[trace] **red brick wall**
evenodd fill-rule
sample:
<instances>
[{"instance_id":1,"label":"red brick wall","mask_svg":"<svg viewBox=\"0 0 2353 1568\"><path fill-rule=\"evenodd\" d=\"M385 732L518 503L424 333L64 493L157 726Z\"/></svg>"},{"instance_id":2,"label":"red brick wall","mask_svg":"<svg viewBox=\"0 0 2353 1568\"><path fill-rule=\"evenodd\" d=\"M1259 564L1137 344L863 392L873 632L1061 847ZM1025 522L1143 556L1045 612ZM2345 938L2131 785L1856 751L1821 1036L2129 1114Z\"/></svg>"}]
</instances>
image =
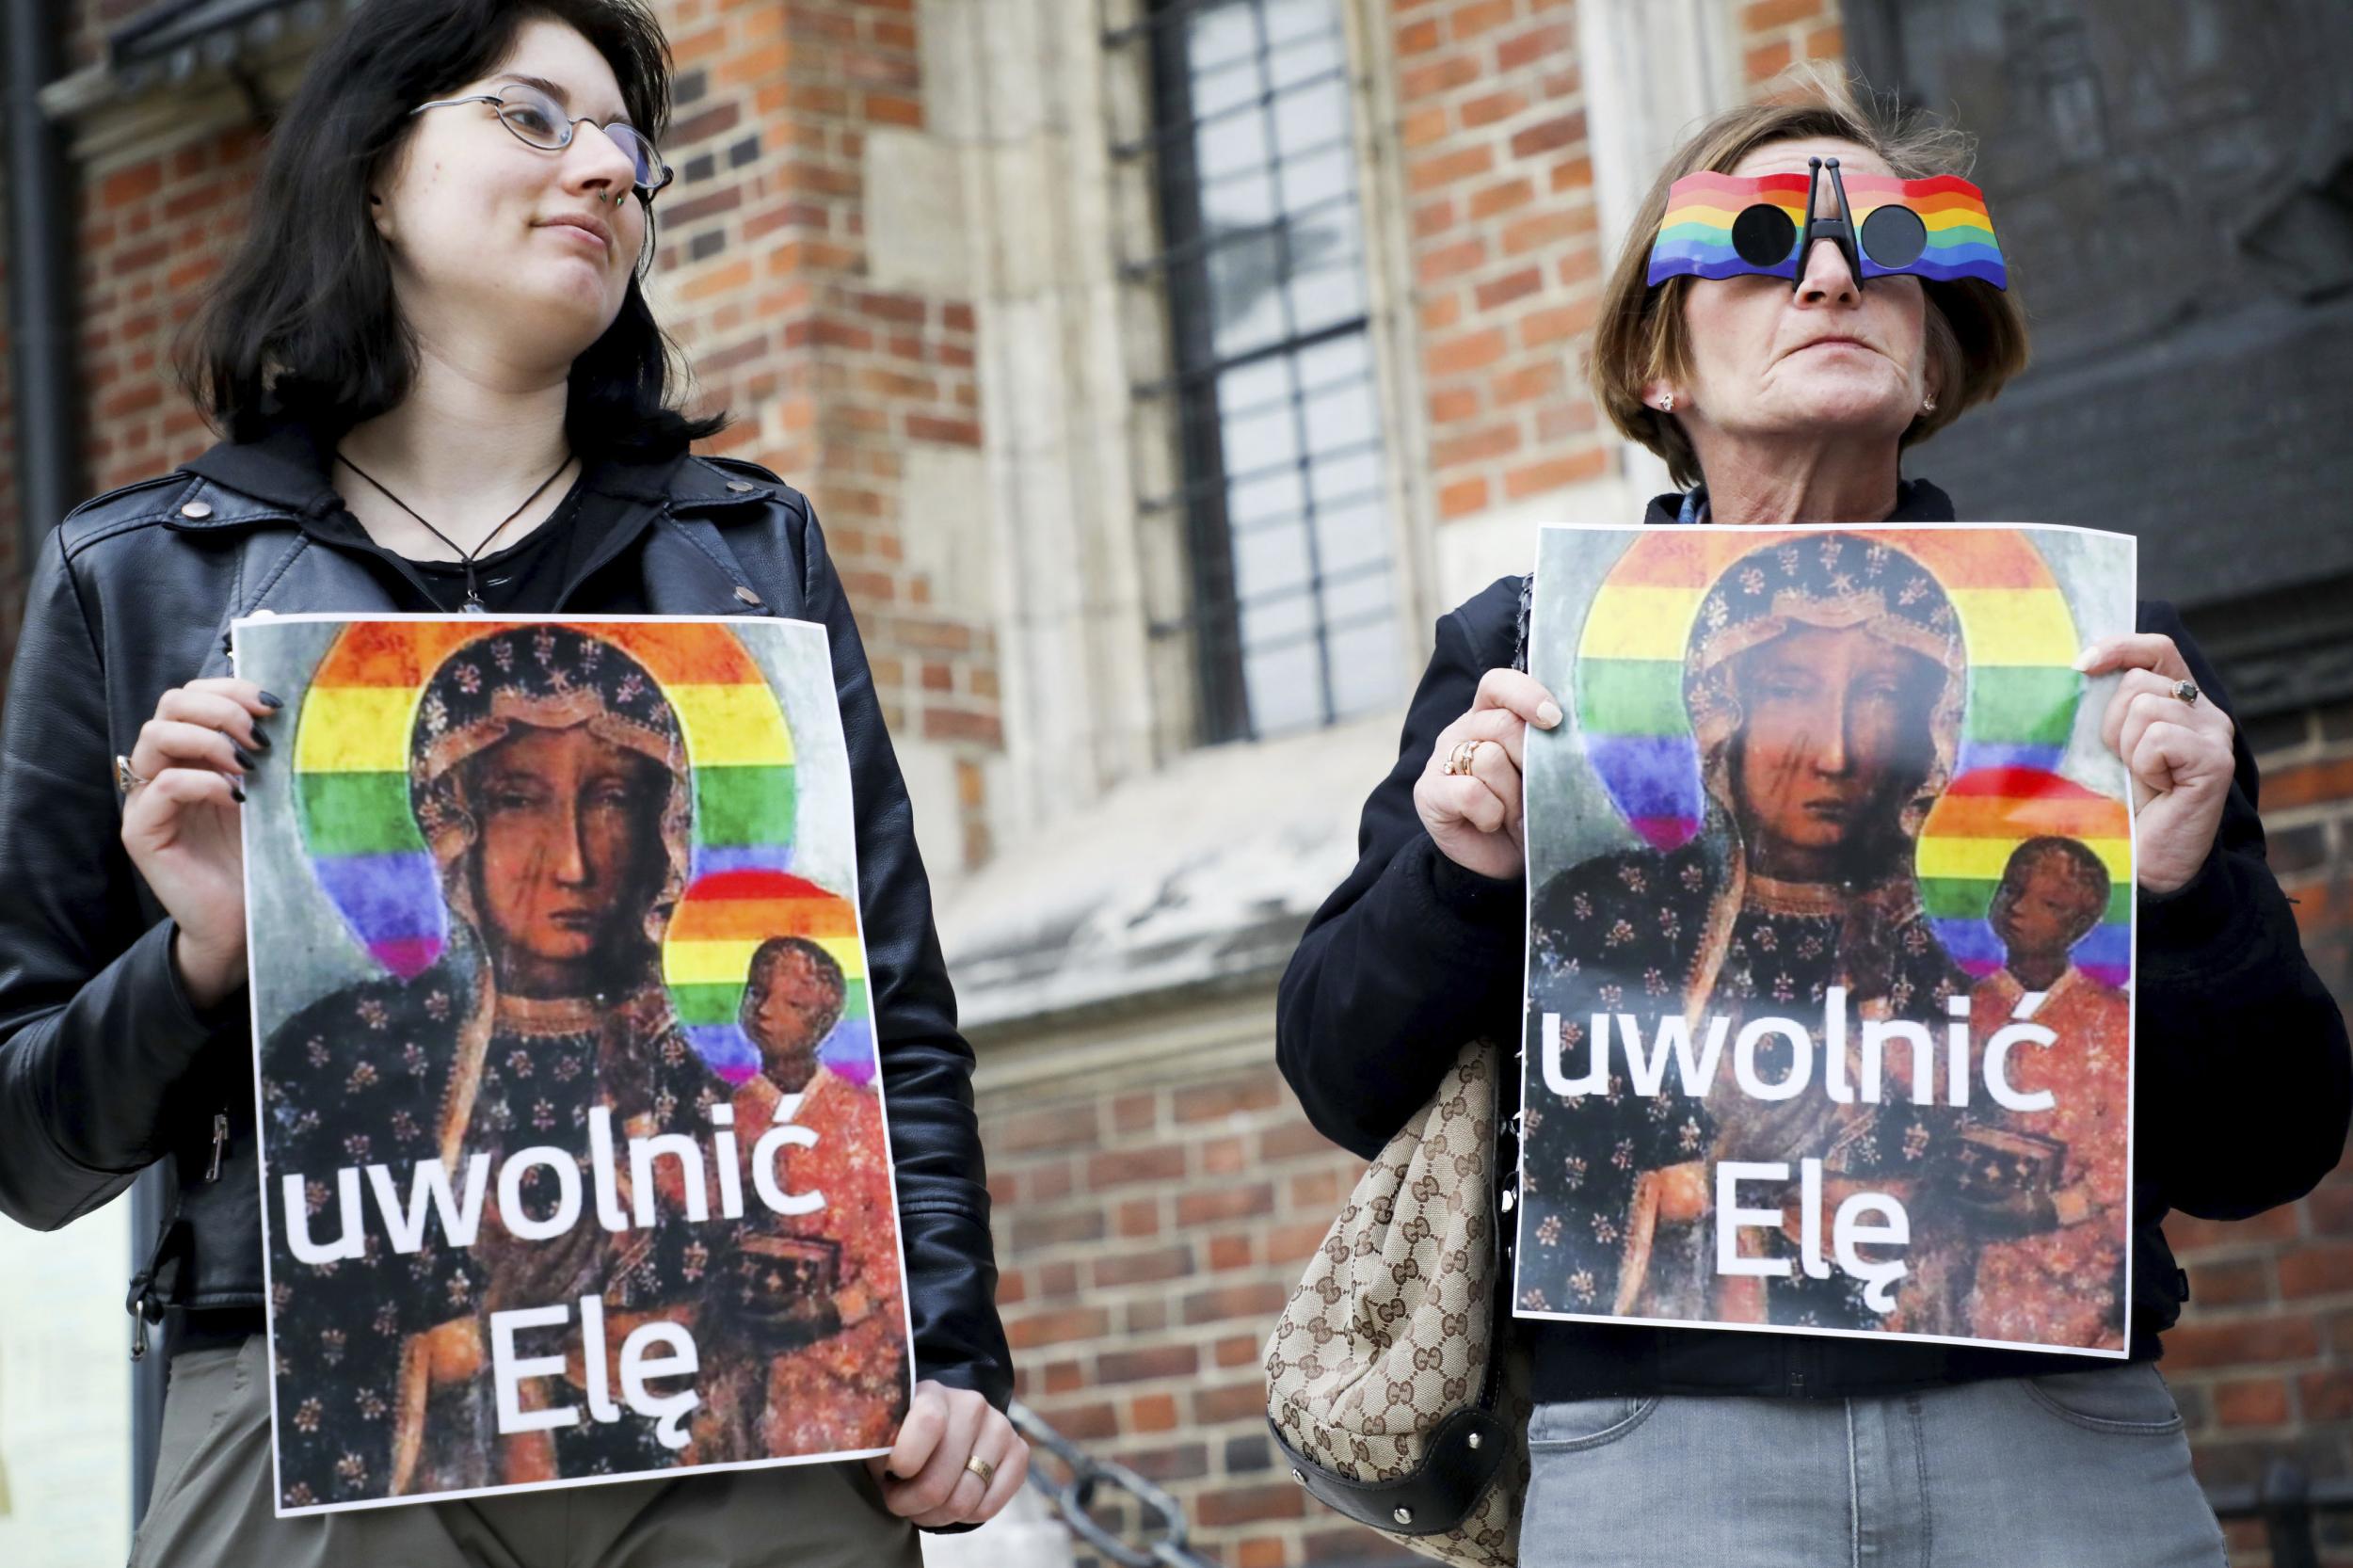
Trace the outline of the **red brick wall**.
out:
<instances>
[{"instance_id":1,"label":"red brick wall","mask_svg":"<svg viewBox=\"0 0 2353 1568\"><path fill-rule=\"evenodd\" d=\"M1570 0L1396 0L1392 38L1420 356L1430 433L1427 467L1442 520L1599 475L1608 462L1593 404L1572 374L1574 341L1593 326L1602 261Z\"/></svg>"},{"instance_id":2,"label":"red brick wall","mask_svg":"<svg viewBox=\"0 0 2353 1568\"><path fill-rule=\"evenodd\" d=\"M242 129L194 138L180 147L82 183L78 195L80 382L86 408L84 456L86 478L93 494L151 476L204 450L215 439L170 376L171 357L180 334L200 306L203 288L226 262L244 231L244 216L259 169L261 142L253 131Z\"/></svg>"},{"instance_id":3,"label":"red brick wall","mask_svg":"<svg viewBox=\"0 0 2353 1568\"><path fill-rule=\"evenodd\" d=\"M1199 1548L1235 1568L1390 1560L1400 1554L1311 1502L1270 1456L1260 1353L1265 1335L1363 1166L1309 1129L1271 1064L1112 1093L1039 1096L987 1122L999 1250L1005 1266L999 1298L1019 1365L1020 1396L1069 1436L1164 1486L1184 1502ZM1114 1528L1136 1529L1137 1511L1114 1501L1102 1514Z\"/></svg>"},{"instance_id":4,"label":"red brick wall","mask_svg":"<svg viewBox=\"0 0 2353 1568\"><path fill-rule=\"evenodd\" d=\"M909 568L901 486L906 456L921 442L974 449L981 441L972 302L872 288L865 226L864 142L872 128L922 129L921 78L914 0L674 0L663 8L680 73L681 104L665 154L682 176L662 201L664 323L693 358L708 407L730 406L742 420L713 446L771 466L808 493L825 522L832 554L858 612L887 717L896 734L949 745L957 753L965 863L977 865L989 852L980 760L1002 747L994 629L941 611L928 575Z\"/></svg>"},{"instance_id":5,"label":"red brick wall","mask_svg":"<svg viewBox=\"0 0 2353 1568\"><path fill-rule=\"evenodd\" d=\"M2175 1215L2165 1228L2191 1280L2192 1304L2169 1336L2164 1368L2188 1420L2199 1473L2211 1485L2255 1485L2273 1456L2291 1457L2318 1478L2353 1475L2353 1170L2341 1169L2305 1200L2248 1221L2223 1224ZM2272 863L2297 907L2308 955L2341 1002L2353 1000L2353 702L2262 725L2263 802ZM2323 1520L2324 1561L2353 1564L2353 1517ZM2243 1568L2266 1561L2258 1525L2232 1525L2233 1560Z\"/></svg>"}]
</instances>

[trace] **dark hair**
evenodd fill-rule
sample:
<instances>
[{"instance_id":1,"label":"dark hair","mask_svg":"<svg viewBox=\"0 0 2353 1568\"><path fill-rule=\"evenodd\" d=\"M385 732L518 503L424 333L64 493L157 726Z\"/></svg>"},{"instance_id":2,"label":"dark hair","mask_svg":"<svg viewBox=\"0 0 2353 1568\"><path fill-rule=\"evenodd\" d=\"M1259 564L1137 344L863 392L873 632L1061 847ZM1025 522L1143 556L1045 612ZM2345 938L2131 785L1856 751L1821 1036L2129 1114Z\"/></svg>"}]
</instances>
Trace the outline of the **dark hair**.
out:
<instances>
[{"instance_id":1,"label":"dark hair","mask_svg":"<svg viewBox=\"0 0 2353 1568\"><path fill-rule=\"evenodd\" d=\"M807 962L814 975L831 990L835 1002L824 1027L814 1032L820 1041L838 1025L847 1001L846 977L839 962L820 943L803 936L767 937L754 952L748 968L747 983L739 1009L739 1020L750 1034L749 1022L767 997L776 965L788 957L798 957Z\"/></svg>"},{"instance_id":2,"label":"dark hair","mask_svg":"<svg viewBox=\"0 0 2353 1568\"><path fill-rule=\"evenodd\" d=\"M2071 948L2103 920L2111 894L2111 878L2104 863L2089 846L2073 839L2046 834L2021 842L2009 856L1993 899L1993 913L2004 915L2023 893L2035 870L2047 861L2055 865L2077 895L2082 913L2067 944Z\"/></svg>"},{"instance_id":3,"label":"dark hair","mask_svg":"<svg viewBox=\"0 0 2353 1568\"><path fill-rule=\"evenodd\" d=\"M611 65L632 120L658 139L669 117L672 64L665 38L642 0L370 0L316 56L279 120L243 242L179 353L181 380L224 436L248 441L290 418L333 435L396 407L408 394L418 364L416 343L395 302L390 262L369 214L369 186L408 137L412 108L486 75L509 53L525 23L544 19L575 28ZM642 292L643 260L609 328L577 357L570 370L567 429L575 450L649 458L668 456L726 426L725 413L695 420L672 406L675 348L660 328ZM654 251L650 210L647 257Z\"/></svg>"}]
</instances>

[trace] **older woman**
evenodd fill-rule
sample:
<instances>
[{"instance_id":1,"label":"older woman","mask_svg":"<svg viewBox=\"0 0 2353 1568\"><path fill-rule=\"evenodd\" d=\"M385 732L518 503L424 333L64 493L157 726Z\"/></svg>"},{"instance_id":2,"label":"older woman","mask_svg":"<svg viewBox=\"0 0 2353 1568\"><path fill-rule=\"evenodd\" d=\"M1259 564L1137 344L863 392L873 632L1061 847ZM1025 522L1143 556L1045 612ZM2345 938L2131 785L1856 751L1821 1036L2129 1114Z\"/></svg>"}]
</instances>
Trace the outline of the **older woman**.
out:
<instances>
[{"instance_id":1,"label":"older woman","mask_svg":"<svg viewBox=\"0 0 2353 1568\"><path fill-rule=\"evenodd\" d=\"M133 1560L183 1565L681 1561L914 1564L917 1528L960 1528L993 1515L1022 1484L1027 1450L1006 1416L1011 1363L995 1308L986 1192L968 1072L900 779L853 616L808 501L763 469L691 454L721 424L678 408L679 376L644 291L672 77L666 41L644 0L370 0L320 50L280 118L244 241L192 345L195 391L227 439L185 467L76 508L33 564L0 757L0 1213L48 1228L99 1208L160 1161L175 1212L132 1291L142 1322L169 1320L170 1376L155 1483ZM248 1001L248 955L239 812L250 770L290 765L277 700L226 667L229 622L248 612L557 612L575 615L779 615L826 624L855 795L859 897L907 1269L904 1300L917 1366L910 1409L886 1462L690 1475L549 1496L493 1496L276 1519ZM589 970L643 997L646 883L664 867L609 864L612 911L510 870L535 856L535 792L585 768L611 775L595 818L681 797L659 758L551 721L472 759L488 795L472 899L495 951L493 1022L560 1054L587 1024L576 1004ZM322 1413L344 1447L292 1464L289 1485L408 1463L358 1404ZM492 1472L504 1459L430 1437L413 1465ZM567 1478L600 1462L575 1446L552 1464ZM636 1045L668 1027L659 1010L634 1018ZM502 1101L486 1067L472 1121Z\"/></svg>"},{"instance_id":2,"label":"older woman","mask_svg":"<svg viewBox=\"0 0 2353 1568\"><path fill-rule=\"evenodd\" d=\"M2137 632L2086 650L2087 674L2122 673L2102 730L2135 781L2140 906L2135 1319L2127 1364L1957 1345L1554 1321L1515 1325L1531 1352L1537 1404L1522 1554L1529 1564L1817 1564L1876 1557L1956 1564L2217 1564L2221 1537L2192 1476L2179 1412L2152 1363L2185 1293L2157 1224L2170 1208L2211 1218L2247 1216L2307 1192L2341 1155L2353 1085L2343 1018L2303 957L2290 909L2264 864L2254 768L2214 675L2169 605L2144 603ZM1592 368L1598 398L1621 431L1659 453L1685 491L1652 502L1648 523L1854 524L1952 520L1944 492L1900 474L1902 450L1995 393L2026 358L2023 311L1986 282L1889 273L1810 233L1783 275L1648 276L1671 185L1688 173L1804 175L1833 157L1848 175L1924 178L1960 167L1950 136L1881 121L1832 93L1725 113L1681 148L1658 177L1607 290ZM1281 986L1277 1047L1284 1070L1316 1126L1368 1157L1408 1121L1469 1039L1519 1037L1526 911L1520 762L1527 725L1559 725L1561 705L1525 673L1526 581L1506 578L1446 616L1405 726L1398 764L1367 803L1360 864L1313 920ZM1813 830L1772 834L1770 877L1799 888L1847 880L1849 836ZM1827 788L1853 769L1801 757L1792 777ZM1756 827L1772 828L1770 802L1750 793ZM1462 743L1478 742L1468 773L1448 765Z\"/></svg>"}]
</instances>

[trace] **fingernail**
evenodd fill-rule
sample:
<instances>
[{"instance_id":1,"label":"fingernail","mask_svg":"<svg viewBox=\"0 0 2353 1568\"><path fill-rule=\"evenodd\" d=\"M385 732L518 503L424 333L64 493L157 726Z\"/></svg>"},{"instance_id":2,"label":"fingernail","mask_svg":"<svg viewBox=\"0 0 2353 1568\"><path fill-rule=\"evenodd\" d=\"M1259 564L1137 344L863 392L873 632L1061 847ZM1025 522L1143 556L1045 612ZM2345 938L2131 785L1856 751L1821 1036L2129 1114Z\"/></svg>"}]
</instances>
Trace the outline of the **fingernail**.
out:
<instances>
[{"instance_id":1,"label":"fingernail","mask_svg":"<svg viewBox=\"0 0 2353 1568\"><path fill-rule=\"evenodd\" d=\"M256 759L243 748L232 743L232 755L241 766L249 772L258 765Z\"/></svg>"},{"instance_id":2,"label":"fingernail","mask_svg":"<svg viewBox=\"0 0 2353 1568\"><path fill-rule=\"evenodd\" d=\"M257 723L252 728L250 744L258 750L266 751L272 749L273 744Z\"/></svg>"},{"instance_id":3,"label":"fingernail","mask_svg":"<svg viewBox=\"0 0 2353 1568\"><path fill-rule=\"evenodd\" d=\"M231 790L232 796L237 803L242 804L246 802L247 798L245 792L237 786L232 784Z\"/></svg>"},{"instance_id":4,"label":"fingernail","mask_svg":"<svg viewBox=\"0 0 2353 1568\"><path fill-rule=\"evenodd\" d=\"M1548 728L1557 726L1562 719L1562 711L1557 703L1547 700L1541 704L1537 712L1537 721L1541 727Z\"/></svg>"},{"instance_id":5,"label":"fingernail","mask_svg":"<svg viewBox=\"0 0 2353 1568\"><path fill-rule=\"evenodd\" d=\"M2085 648L2078 654L2072 666L2077 672L2086 672L2095 661L2099 652L2099 645L2095 644Z\"/></svg>"},{"instance_id":6,"label":"fingernail","mask_svg":"<svg viewBox=\"0 0 2353 1568\"><path fill-rule=\"evenodd\" d=\"M282 709L285 705L284 700L264 689L258 694L261 701L272 710Z\"/></svg>"}]
</instances>

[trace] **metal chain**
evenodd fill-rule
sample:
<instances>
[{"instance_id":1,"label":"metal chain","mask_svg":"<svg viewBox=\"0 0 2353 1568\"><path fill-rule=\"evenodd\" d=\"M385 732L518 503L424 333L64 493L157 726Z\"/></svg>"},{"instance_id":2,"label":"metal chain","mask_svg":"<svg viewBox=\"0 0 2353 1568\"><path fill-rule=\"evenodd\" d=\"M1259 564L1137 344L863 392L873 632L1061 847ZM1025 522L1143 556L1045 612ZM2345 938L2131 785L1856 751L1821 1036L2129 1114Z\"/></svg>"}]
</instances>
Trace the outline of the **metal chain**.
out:
<instances>
[{"instance_id":1,"label":"metal chain","mask_svg":"<svg viewBox=\"0 0 2353 1568\"><path fill-rule=\"evenodd\" d=\"M1009 1417L1033 1448L1053 1455L1067 1472L1067 1479L1058 1483L1048 1477L1044 1466L1033 1461L1027 1481L1053 1503L1059 1517L1084 1544L1121 1568L1215 1568L1214 1564L1188 1547L1188 1525L1180 1503L1169 1494L1120 1464L1093 1459L1017 1400L1009 1406ZM1122 1540L1102 1526L1086 1511L1099 1489L1106 1486L1128 1494L1139 1502L1147 1519L1142 1528L1147 1539L1140 1544Z\"/></svg>"}]
</instances>

